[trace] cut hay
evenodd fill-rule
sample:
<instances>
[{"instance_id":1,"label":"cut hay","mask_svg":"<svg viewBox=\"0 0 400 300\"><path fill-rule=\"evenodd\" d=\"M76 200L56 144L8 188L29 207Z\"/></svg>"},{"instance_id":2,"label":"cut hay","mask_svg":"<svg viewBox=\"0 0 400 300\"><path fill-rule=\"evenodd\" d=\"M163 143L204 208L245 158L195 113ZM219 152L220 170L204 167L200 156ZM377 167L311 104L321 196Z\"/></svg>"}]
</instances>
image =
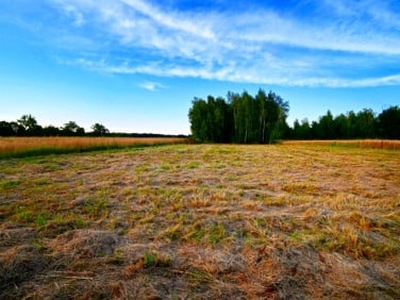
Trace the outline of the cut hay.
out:
<instances>
[{"instance_id":1,"label":"cut hay","mask_svg":"<svg viewBox=\"0 0 400 300\"><path fill-rule=\"evenodd\" d=\"M0 160L0 299L343 299L400 299L400 185L400 157L395 149L285 145L176 145L90 154L76 154L25 159Z\"/></svg>"}]
</instances>

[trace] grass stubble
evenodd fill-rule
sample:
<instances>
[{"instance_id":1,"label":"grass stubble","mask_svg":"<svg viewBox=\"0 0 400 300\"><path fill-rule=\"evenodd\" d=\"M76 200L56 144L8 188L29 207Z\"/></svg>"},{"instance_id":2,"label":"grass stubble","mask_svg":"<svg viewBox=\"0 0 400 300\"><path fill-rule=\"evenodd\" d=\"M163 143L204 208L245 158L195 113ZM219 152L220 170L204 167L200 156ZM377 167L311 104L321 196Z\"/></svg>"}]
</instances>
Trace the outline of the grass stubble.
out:
<instances>
[{"instance_id":1,"label":"grass stubble","mask_svg":"<svg viewBox=\"0 0 400 300\"><path fill-rule=\"evenodd\" d=\"M214 145L173 145L160 147L0 160L0 298L5 299L218 299L300 299L309 298L400 299L400 156L398 150L347 148L299 144L266 146Z\"/></svg>"}]
</instances>

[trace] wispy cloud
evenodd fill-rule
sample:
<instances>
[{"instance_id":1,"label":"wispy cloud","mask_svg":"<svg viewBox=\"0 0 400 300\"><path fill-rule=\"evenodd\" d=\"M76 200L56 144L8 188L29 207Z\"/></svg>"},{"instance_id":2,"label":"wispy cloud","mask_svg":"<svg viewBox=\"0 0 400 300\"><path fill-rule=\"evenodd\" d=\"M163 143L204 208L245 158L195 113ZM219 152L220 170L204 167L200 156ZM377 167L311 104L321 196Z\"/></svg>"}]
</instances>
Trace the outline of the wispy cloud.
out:
<instances>
[{"instance_id":1,"label":"wispy cloud","mask_svg":"<svg viewBox=\"0 0 400 300\"><path fill-rule=\"evenodd\" d=\"M208 39L214 39L215 37L214 33L208 27L209 24L205 23L200 19L196 23L190 18L186 15L181 13L171 12L162 12L159 8L144 1L140 0L120 0L124 3L133 9L147 17L152 20L156 23L162 26L173 30L177 30L188 33L195 36Z\"/></svg>"},{"instance_id":2,"label":"wispy cloud","mask_svg":"<svg viewBox=\"0 0 400 300\"><path fill-rule=\"evenodd\" d=\"M73 6L68 4L64 4L62 7L62 8L68 17L69 16L74 20L73 23L77 26L82 26L85 22L83 15L80 11Z\"/></svg>"},{"instance_id":3,"label":"wispy cloud","mask_svg":"<svg viewBox=\"0 0 400 300\"><path fill-rule=\"evenodd\" d=\"M337 88L338 87L368 87L395 85L400 85L400 73L387 76L368 77L356 78L349 78L330 76L295 76L291 75L287 76L281 76L281 73L274 73L267 71L262 73L257 70L257 67L252 68L238 67L231 67L219 68L218 70L203 68L172 66L161 68L154 64L136 66L122 65L113 65L104 61L91 61L84 59L80 59L74 63L86 68L102 72L117 74L145 74L162 77L190 77L225 81L251 83L280 85L291 86L321 86ZM162 85L152 82L143 82L139 86L151 91L166 87Z\"/></svg>"},{"instance_id":4,"label":"wispy cloud","mask_svg":"<svg viewBox=\"0 0 400 300\"><path fill-rule=\"evenodd\" d=\"M165 88L165 86L163 84L155 82L150 81L146 81L139 84L140 87L153 92L158 90L161 89Z\"/></svg>"},{"instance_id":5,"label":"wispy cloud","mask_svg":"<svg viewBox=\"0 0 400 300\"><path fill-rule=\"evenodd\" d=\"M341 19L346 18L353 20L363 20L382 27L398 30L400 29L399 8L399 3L395 0L378 1L370 0L358 1L336 0L335 1L329 0L318 0L330 12Z\"/></svg>"},{"instance_id":6,"label":"wispy cloud","mask_svg":"<svg viewBox=\"0 0 400 300\"><path fill-rule=\"evenodd\" d=\"M400 8L394 1L384 0L378 2L370 0L354 1L334 0L305 0L288 12L260 5L243 11L229 10L225 11L209 10L199 10L191 12L177 8L165 8L154 1L130 0L97 1L93 0L49 0L75 27L76 38L87 39L100 46L89 53L77 50L75 54L77 65L105 72L131 74L139 73L159 76L194 77L231 81L289 85L354 86L385 85L398 85L400 70ZM150 91L158 86L146 85ZM377 69L386 71L377 75Z\"/></svg>"}]
</instances>

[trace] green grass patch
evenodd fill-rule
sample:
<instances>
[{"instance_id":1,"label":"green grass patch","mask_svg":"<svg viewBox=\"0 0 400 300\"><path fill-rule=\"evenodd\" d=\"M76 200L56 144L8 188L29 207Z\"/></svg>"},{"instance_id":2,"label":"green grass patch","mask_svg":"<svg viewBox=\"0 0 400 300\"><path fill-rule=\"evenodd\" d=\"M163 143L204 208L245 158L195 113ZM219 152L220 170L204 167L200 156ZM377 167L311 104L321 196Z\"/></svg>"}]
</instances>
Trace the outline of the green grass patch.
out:
<instances>
[{"instance_id":1,"label":"green grass patch","mask_svg":"<svg viewBox=\"0 0 400 300\"><path fill-rule=\"evenodd\" d=\"M11 180L8 180L0 182L0 189L9 189L16 188L21 182L22 181Z\"/></svg>"}]
</instances>

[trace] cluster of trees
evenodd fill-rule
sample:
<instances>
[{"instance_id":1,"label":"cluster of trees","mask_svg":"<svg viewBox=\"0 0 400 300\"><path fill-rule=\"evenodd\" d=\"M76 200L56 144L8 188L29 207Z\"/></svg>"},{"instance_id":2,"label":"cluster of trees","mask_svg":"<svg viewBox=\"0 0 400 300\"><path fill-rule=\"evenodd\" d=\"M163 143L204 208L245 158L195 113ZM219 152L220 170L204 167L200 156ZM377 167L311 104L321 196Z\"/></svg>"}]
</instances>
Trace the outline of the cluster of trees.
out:
<instances>
[{"instance_id":1,"label":"cluster of trees","mask_svg":"<svg viewBox=\"0 0 400 300\"><path fill-rule=\"evenodd\" d=\"M280 97L271 91L267 94L264 90L260 89L256 95L252 96L246 90L241 94L228 92L227 98L208 96L207 100L196 98L193 101L188 115L190 122L192 137L198 142L237 143L269 143L275 140L283 137L288 129L286 122L286 118L289 110L289 104Z\"/></svg>"},{"instance_id":2,"label":"cluster of trees","mask_svg":"<svg viewBox=\"0 0 400 300\"><path fill-rule=\"evenodd\" d=\"M198 142L237 143L270 143L278 139L364 139L369 138L400 139L400 109L397 105L390 107L377 114L370 109L365 109L357 113L353 111L335 116L329 111L317 121L310 122L306 119L301 121L295 120L292 128L287 125L286 120L290 105L280 97L271 91L267 94L261 88L254 97L245 91L240 94L228 92L227 98L208 96L206 100L198 98L194 99L188 115L193 139Z\"/></svg>"},{"instance_id":3,"label":"cluster of trees","mask_svg":"<svg viewBox=\"0 0 400 300\"><path fill-rule=\"evenodd\" d=\"M189 111L189 117L193 140L200 142L233 143L270 143L278 139L360 139L371 138L400 139L400 107L394 106L388 108L377 114L370 109L365 109L357 113L352 111L334 117L330 111L316 121L310 122L306 119L301 121L295 120L292 128L287 125L286 120L290 105L280 97L271 91L267 94L261 88L254 97L245 91L241 94L228 92L227 98L208 96L207 100L195 98ZM111 133L103 124L96 123L90 128L94 131L86 133L84 128L78 126L76 122L70 121L61 127L48 126L44 127L40 126L33 115L23 115L19 120L12 122L0 121L0 136L108 136L157 137L165 135L149 134ZM178 137L186 137L182 135Z\"/></svg>"},{"instance_id":4,"label":"cluster of trees","mask_svg":"<svg viewBox=\"0 0 400 300\"><path fill-rule=\"evenodd\" d=\"M396 105L384 110L378 115L370 109L365 109L357 113L351 111L346 114L341 114L335 117L332 114L329 110L324 116L320 117L318 121L314 121L310 124L307 118L301 121L295 120L294 124L286 138L295 139L358 139L373 138L396 139L400 139L400 108Z\"/></svg>"},{"instance_id":5,"label":"cluster of trees","mask_svg":"<svg viewBox=\"0 0 400 300\"><path fill-rule=\"evenodd\" d=\"M70 121L63 126L59 128L51 125L49 126L43 127L39 125L35 118L31 114L27 115L24 115L16 121L12 122L0 121L0 136L83 136L87 135L92 136L105 136L109 134L109 130L102 124L96 123L91 127L92 132L86 133L84 128L78 126L76 122Z\"/></svg>"}]
</instances>

